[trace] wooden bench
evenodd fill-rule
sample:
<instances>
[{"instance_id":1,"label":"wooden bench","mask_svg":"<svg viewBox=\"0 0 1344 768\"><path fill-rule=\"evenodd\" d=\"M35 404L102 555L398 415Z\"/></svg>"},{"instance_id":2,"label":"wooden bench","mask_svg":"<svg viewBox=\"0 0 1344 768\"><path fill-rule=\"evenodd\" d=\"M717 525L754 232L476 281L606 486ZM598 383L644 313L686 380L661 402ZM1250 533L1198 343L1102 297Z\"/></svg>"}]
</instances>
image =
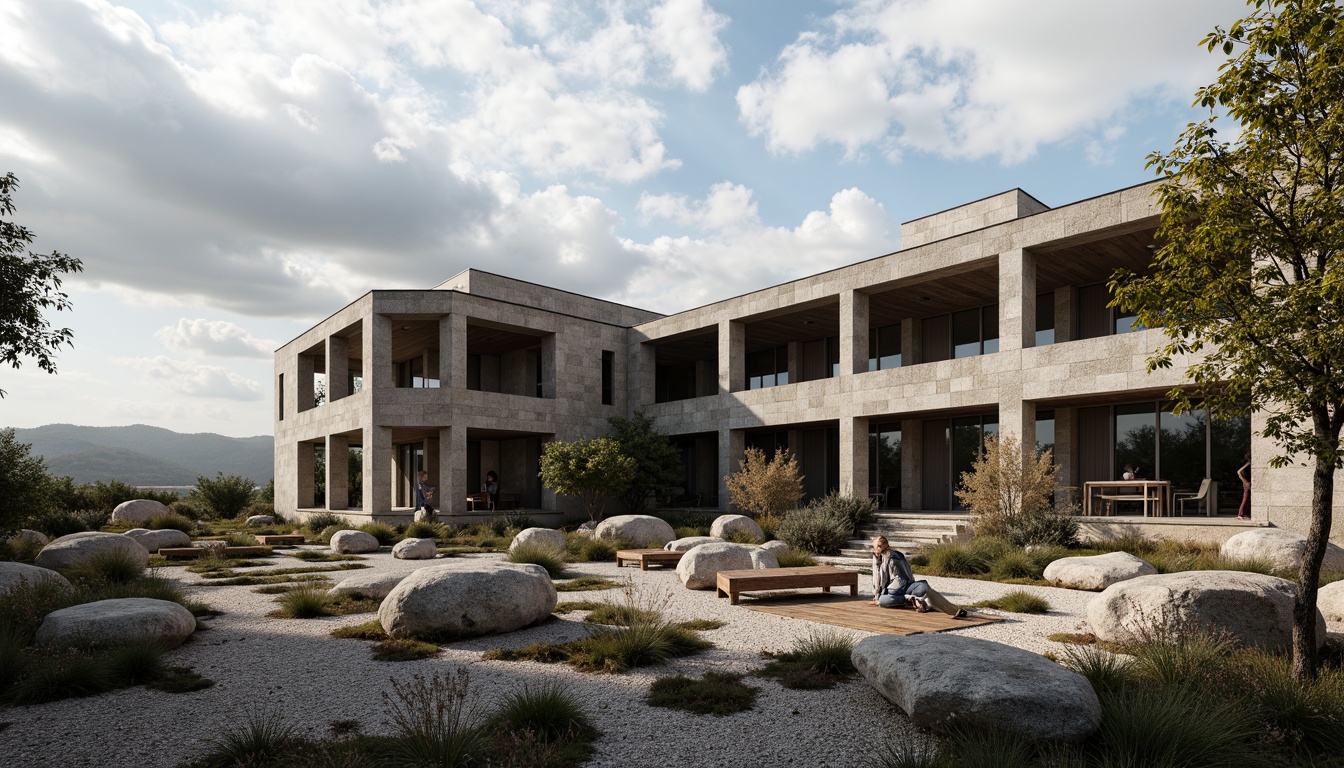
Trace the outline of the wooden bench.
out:
<instances>
[{"instance_id":1,"label":"wooden bench","mask_svg":"<svg viewBox=\"0 0 1344 768\"><path fill-rule=\"evenodd\" d=\"M716 597L729 597L730 604L737 604L741 592L754 591L795 589L809 587L819 587L825 592L830 592L831 587L849 586L851 596L858 596L858 572L827 566L721 571L717 574L716 587Z\"/></svg>"},{"instance_id":2,"label":"wooden bench","mask_svg":"<svg viewBox=\"0 0 1344 768\"><path fill-rule=\"evenodd\" d=\"M259 534L255 537L260 545L273 545L302 544L306 541L303 534Z\"/></svg>"},{"instance_id":3,"label":"wooden bench","mask_svg":"<svg viewBox=\"0 0 1344 768\"><path fill-rule=\"evenodd\" d=\"M496 503L495 510L508 509L522 509L522 495L517 493L499 493ZM469 511L475 511L479 508L488 508L487 493L471 493L466 498Z\"/></svg>"},{"instance_id":4,"label":"wooden bench","mask_svg":"<svg viewBox=\"0 0 1344 768\"><path fill-rule=\"evenodd\" d=\"M650 564L667 565L676 565L685 553L681 551L669 551L661 549L632 549L630 550L619 550L616 554L616 560L618 568L625 562L638 562L641 570L647 570Z\"/></svg>"}]
</instances>

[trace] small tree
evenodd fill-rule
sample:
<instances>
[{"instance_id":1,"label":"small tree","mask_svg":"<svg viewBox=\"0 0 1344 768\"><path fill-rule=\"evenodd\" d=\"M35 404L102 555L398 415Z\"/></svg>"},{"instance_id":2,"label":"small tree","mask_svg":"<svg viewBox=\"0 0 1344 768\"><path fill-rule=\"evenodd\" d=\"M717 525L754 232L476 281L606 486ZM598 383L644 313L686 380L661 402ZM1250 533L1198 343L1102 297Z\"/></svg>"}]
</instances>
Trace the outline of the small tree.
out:
<instances>
[{"instance_id":1,"label":"small tree","mask_svg":"<svg viewBox=\"0 0 1344 768\"><path fill-rule=\"evenodd\" d=\"M255 484L251 479L235 474L225 475L220 471L214 479L203 476L197 478L195 489L191 496L206 506L215 518L230 518L238 516L253 500L256 490Z\"/></svg>"},{"instance_id":2,"label":"small tree","mask_svg":"<svg viewBox=\"0 0 1344 768\"><path fill-rule=\"evenodd\" d=\"M1076 525L1071 519L1055 513L1051 505L1051 496L1055 488L1057 468L1049 450L1025 456L1020 442L1015 435L998 436L988 433L980 455L969 470L962 473L956 497L971 513L976 533L1004 538L1015 544L1068 544L1076 537Z\"/></svg>"},{"instance_id":3,"label":"small tree","mask_svg":"<svg viewBox=\"0 0 1344 768\"><path fill-rule=\"evenodd\" d=\"M778 448L773 458L767 460L763 450L748 447L739 463L739 471L724 478L731 504L746 510L758 518L795 508L804 495L803 477L799 473L797 459L783 448Z\"/></svg>"},{"instance_id":4,"label":"small tree","mask_svg":"<svg viewBox=\"0 0 1344 768\"><path fill-rule=\"evenodd\" d=\"M30 456L31 445L16 441L14 428L0 429L0 540L19 529L26 519L44 513L52 504L52 484L42 456Z\"/></svg>"},{"instance_id":5,"label":"small tree","mask_svg":"<svg viewBox=\"0 0 1344 768\"><path fill-rule=\"evenodd\" d=\"M612 430L611 437L619 444L621 452L635 461L636 470L630 485L622 495L622 500L627 513L640 514L645 510L649 494L677 484L684 477L684 465L679 451L666 436L655 429L653 420L637 411L631 419L613 417L608 420Z\"/></svg>"},{"instance_id":6,"label":"small tree","mask_svg":"<svg viewBox=\"0 0 1344 768\"><path fill-rule=\"evenodd\" d=\"M546 444L541 457L539 474L544 485L558 493L578 496L592 521L601 520L605 512L606 497L624 494L638 470L636 462L621 452L619 444L609 437L568 442L556 440Z\"/></svg>"}]
</instances>

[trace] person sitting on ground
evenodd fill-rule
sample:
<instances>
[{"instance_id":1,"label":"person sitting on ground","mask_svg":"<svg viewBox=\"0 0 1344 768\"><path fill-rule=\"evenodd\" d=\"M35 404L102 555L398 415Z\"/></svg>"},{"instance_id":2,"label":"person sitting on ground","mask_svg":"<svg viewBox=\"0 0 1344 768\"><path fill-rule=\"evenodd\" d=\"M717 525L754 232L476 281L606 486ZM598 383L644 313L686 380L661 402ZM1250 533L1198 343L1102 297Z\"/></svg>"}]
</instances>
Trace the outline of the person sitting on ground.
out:
<instances>
[{"instance_id":1,"label":"person sitting on ground","mask_svg":"<svg viewBox=\"0 0 1344 768\"><path fill-rule=\"evenodd\" d=\"M966 616L966 611L952 603L930 586L927 581L915 579L907 559L901 552L891 549L887 537L878 535L872 541L873 560L872 567L874 594L872 604L884 608L892 608L909 606L922 613L936 608L951 616L959 618Z\"/></svg>"},{"instance_id":2,"label":"person sitting on ground","mask_svg":"<svg viewBox=\"0 0 1344 768\"><path fill-rule=\"evenodd\" d=\"M429 484L429 475L427 471L419 471L416 489L417 501L417 510L423 509L425 513L425 519L432 522L436 514L434 506L436 494L436 487Z\"/></svg>"},{"instance_id":3,"label":"person sitting on ground","mask_svg":"<svg viewBox=\"0 0 1344 768\"><path fill-rule=\"evenodd\" d=\"M495 511L499 492L499 486L498 477L494 470L489 470L485 476L485 481L482 485L482 491L486 496L487 509L491 511Z\"/></svg>"}]
</instances>

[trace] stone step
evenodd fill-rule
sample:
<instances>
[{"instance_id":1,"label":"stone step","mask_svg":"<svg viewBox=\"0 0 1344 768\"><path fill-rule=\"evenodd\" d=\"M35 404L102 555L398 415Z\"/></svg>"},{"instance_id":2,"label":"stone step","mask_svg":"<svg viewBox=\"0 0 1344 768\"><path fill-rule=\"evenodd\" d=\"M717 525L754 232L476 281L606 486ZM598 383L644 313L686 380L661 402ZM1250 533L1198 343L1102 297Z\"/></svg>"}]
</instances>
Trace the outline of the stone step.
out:
<instances>
[{"instance_id":1,"label":"stone step","mask_svg":"<svg viewBox=\"0 0 1344 768\"><path fill-rule=\"evenodd\" d=\"M916 549L928 542L923 542L910 539L891 539L889 536L888 543L892 548L904 551ZM853 539L847 542L845 549L866 552L871 552L871 537L863 539Z\"/></svg>"},{"instance_id":2,"label":"stone step","mask_svg":"<svg viewBox=\"0 0 1344 768\"><path fill-rule=\"evenodd\" d=\"M842 550L841 555L835 556L816 556L816 560L821 564L858 571L864 570L868 570L871 564L871 558L868 556L856 556L849 554L845 554L850 550Z\"/></svg>"}]
</instances>

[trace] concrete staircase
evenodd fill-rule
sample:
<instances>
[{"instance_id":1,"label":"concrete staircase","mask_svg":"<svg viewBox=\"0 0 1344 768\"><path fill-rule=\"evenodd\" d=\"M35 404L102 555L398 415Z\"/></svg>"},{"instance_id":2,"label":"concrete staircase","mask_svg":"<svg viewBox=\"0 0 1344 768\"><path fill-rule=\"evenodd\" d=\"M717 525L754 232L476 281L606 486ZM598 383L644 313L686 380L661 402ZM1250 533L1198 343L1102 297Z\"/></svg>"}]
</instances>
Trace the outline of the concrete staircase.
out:
<instances>
[{"instance_id":1,"label":"concrete staircase","mask_svg":"<svg viewBox=\"0 0 1344 768\"><path fill-rule=\"evenodd\" d=\"M892 548L909 555L924 545L962 540L970 535L969 516L962 514L934 513L879 513L875 522L863 530L863 537L851 540L838 556L818 558L827 564L843 567L865 567L871 563L870 540L877 535L886 536Z\"/></svg>"}]
</instances>

